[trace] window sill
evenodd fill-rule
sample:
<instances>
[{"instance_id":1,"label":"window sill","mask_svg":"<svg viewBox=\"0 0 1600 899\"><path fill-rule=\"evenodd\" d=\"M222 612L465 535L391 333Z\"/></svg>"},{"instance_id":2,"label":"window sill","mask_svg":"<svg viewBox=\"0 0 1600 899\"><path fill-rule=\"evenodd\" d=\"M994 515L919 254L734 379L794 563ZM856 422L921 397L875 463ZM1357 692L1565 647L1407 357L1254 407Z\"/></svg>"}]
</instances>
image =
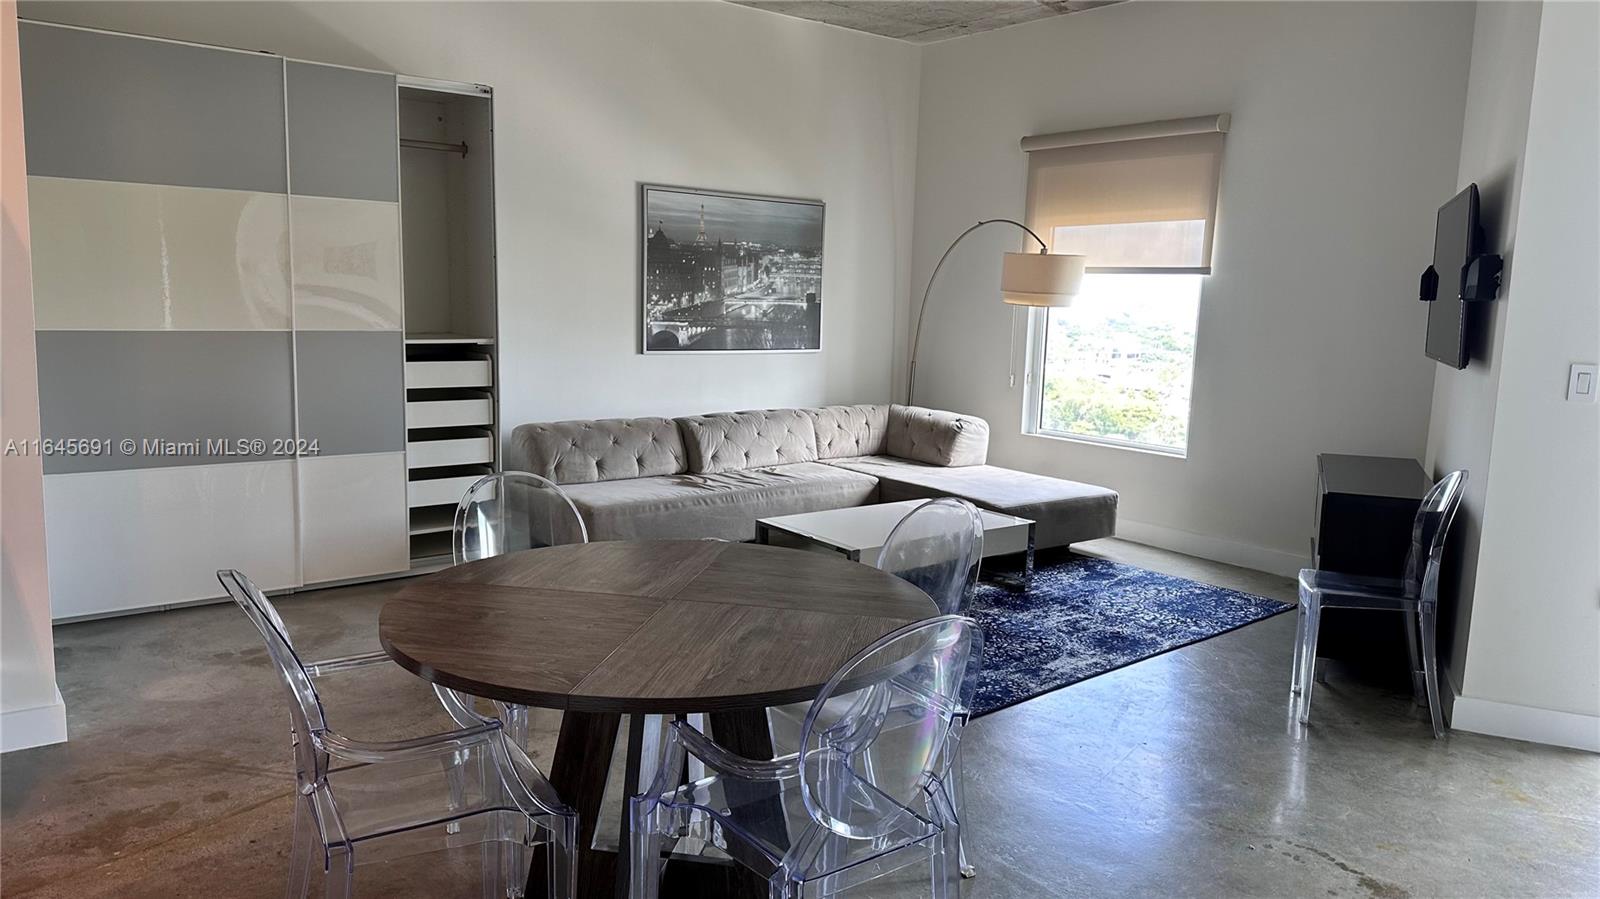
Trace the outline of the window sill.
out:
<instances>
[{"instance_id":1,"label":"window sill","mask_svg":"<svg viewBox=\"0 0 1600 899\"><path fill-rule=\"evenodd\" d=\"M1187 460L1186 450L1137 443L1128 441L1040 430L1022 430L1023 436L1055 441L1116 449L1174 459Z\"/></svg>"}]
</instances>

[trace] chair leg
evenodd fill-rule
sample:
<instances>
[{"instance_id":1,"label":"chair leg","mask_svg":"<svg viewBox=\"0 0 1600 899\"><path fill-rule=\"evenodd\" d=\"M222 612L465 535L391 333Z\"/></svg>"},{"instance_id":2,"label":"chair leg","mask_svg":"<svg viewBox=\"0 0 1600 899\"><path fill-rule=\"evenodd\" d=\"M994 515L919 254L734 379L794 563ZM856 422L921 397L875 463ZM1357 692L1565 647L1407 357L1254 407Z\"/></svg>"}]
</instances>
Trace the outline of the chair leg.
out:
<instances>
[{"instance_id":1,"label":"chair leg","mask_svg":"<svg viewBox=\"0 0 1600 899\"><path fill-rule=\"evenodd\" d=\"M521 832L515 839L505 841L502 848L503 882L507 899L523 899L529 870L529 853ZM534 829L532 823L519 823L519 830L526 829L530 831Z\"/></svg>"},{"instance_id":2,"label":"chair leg","mask_svg":"<svg viewBox=\"0 0 1600 899\"><path fill-rule=\"evenodd\" d=\"M354 861L353 854L349 847L330 847L326 855L326 867L324 873L324 899L351 899L354 883Z\"/></svg>"},{"instance_id":3,"label":"chair leg","mask_svg":"<svg viewBox=\"0 0 1600 899\"><path fill-rule=\"evenodd\" d=\"M1298 703L1297 698L1302 692L1301 684L1303 655L1305 638L1306 610L1306 604L1308 600L1306 593L1302 590L1297 604L1296 615L1296 634L1291 677L1291 696L1297 710Z\"/></svg>"},{"instance_id":4,"label":"chair leg","mask_svg":"<svg viewBox=\"0 0 1600 899\"><path fill-rule=\"evenodd\" d=\"M495 825L491 823L485 823L491 830L484 842L479 844L479 851L481 855L481 894L484 899L506 899L508 886L505 875L506 860L503 851L506 844L496 838Z\"/></svg>"},{"instance_id":5,"label":"chair leg","mask_svg":"<svg viewBox=\"0 0 1600 899\"><path fill-rule=\"evenodd\" d=\"M1418 643L1420 634L1420 617L1416 609L1407 609L1402 614L1412 680L1414 705L1422 705L1426 703L1426 693Z\"/></svg>"},{"instance_id":6,"label":"chair leg","mask_svg":"<svg viewBox=\"0 0 1600 899\"><path fill-rule=\"evenodd\" d=\"M1320 596L1313 590L1306 596L1304 606L1306 615L1304 645L1301 655L1301 687L1299 721L1303 724L1309 723L1313 690L1315 680L1313 676L1316 659L1317 644L1320 620Z\"/></svg>"},{"instance_id":7,"label":"chair leg","mask_svg":"<svg viewBox=\"0 0 1600 899\"><path fill-rule=\"evenodd\" d=\"M578 876L578 819L575 814L568 816L547 816L545 821L551 843L547 846L546 883L546 895L554 899L576 899Z\"/></svg>"},{"instance_id":8,"label":"chair leg","mask_svg":"<svg viewBox=\"0 0 1600 899\"><path fill-rule=\"evenodd\" d=\"M321 841L313 814L309 806L310 799L297 793L294 799L294 805L288 877L286 892L287 899L304 899L308 896L313 860L320 855Z\"/></svg>"},{"instance_id":9,"label":"chair leg","mask_svg":"<svg viewBox=\"0 0 1600 899\"><path fill-rule=\"evenodd\" d=\"M448 791L448 809L453 813L465 806L466 798L466 761L460 752L452 752L440 758L444 770ZM448 822L445 826L447 834L453 836L459 834L461 829L461 821L457 819Z\"/></svg>"},{"instance_id":10,"label":"chair leg","mask_svg":"<svg viewBox=\"0 0 1600 899\"><path fill-rule=\"evenodd\" d=\"M954 811L958 825L958 837L957 844L958 866L962 878L974 878L977 873L975 866L970 862L965 845L966 806L965 799L964 772L962 760L963 754L959 742L953 758L952 769L950 773L954 793L953 800Z\"/></svg>"},{"instance_id":11,"label":"chair leg","mask_svg":"<svg viewBox=\"0 0 1600 899\"><path fill-rule=\"evenodd\" d=\"M657 818L657 804L648 797L627 798L631 819L628 851L631 856L629 864L629 899L659 899L661 868L661 825Z\"/></svg>"},{"instance_id":12,"label":"chair leg","mask_svg":"<svg viewBox=\"0 0 1600 899\"><path fill-rule=\"evenodd\" d=\"M1433 734L1436 739L1444 735L1444 727L1437 669L1436 622L1436 611L1431 607L1423 607L1419 612L1421 647L1424 681Z\"/></svg>"},{"instance_id":13,"label":"chair leg","mask_svg":"<svg viewBox=\"0 0 1600 899\"><path fill-rule=\"evenodd\" d=\"M491 829L484 844L484 894L487 899L522 899L529 872L527 848L531 838L537 834L538 828L536 820L526 815L494 812L488 825Z\"/></svg>"},{"instance_id":14,"label":"chair leg","mask_svg":"<svg viewBox=\"0 0 1600 899\"><path fill-rule=\"evenodd\" d=\"M956 815L953 803L945 789L935 789L931 798L935 805L942 806L936 816L942 825L942 832L931 848L931 899L960 899L960 823Z\"/></svg>"}]
</instances>

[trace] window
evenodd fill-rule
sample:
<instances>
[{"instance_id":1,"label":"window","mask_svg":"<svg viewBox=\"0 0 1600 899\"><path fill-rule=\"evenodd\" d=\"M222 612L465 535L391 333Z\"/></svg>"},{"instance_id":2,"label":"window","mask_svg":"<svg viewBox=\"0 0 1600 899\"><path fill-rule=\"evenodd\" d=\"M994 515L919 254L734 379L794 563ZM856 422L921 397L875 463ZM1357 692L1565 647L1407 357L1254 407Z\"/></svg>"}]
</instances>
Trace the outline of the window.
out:
<instances>
[{"instance_id":1,"label":"window","mask_svg":"<svg viewBox=\"0 0 1600 899\"><path fill-rule=\"evenodd\" d=\"M1038 310L1036 360L1030 368L1037 374L1029 420L1035 433L1090 439L1178 453L1186 451L1201 275L1090 273L1071 307Z\"/></svg>"},{"instance_id":2,"label":"window","mask_svg":"<svg viewBox=\"0 0 1600 899\"><path fill-rule=\"evenodd\" d=\"M1049 242L1051 252L1086 256L1088 273L1071 307L1032 310L1024 422L1029 433L1081 439L1183 455L1187 452L1198 310L1203 278L1210 272L1225 115L1026 138L1022 145L1029 155L1029 225Z\"/></svg>"}]
</instances>

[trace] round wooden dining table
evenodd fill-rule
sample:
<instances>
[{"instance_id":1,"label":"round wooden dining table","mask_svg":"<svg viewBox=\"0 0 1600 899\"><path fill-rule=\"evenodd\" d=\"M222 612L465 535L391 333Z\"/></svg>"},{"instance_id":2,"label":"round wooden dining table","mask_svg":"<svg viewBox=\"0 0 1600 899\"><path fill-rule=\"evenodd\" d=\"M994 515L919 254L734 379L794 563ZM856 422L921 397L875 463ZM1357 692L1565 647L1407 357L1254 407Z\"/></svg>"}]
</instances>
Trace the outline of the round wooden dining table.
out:
<instances>
[{"instance_id":1,"label":"round wooden dining table","mask_svg":"<svg viewBox=\"0 0 1600 899\"><path fill-rule=\"evenodd\" d=\"M623 715L629 717L623 796L639 793L646 716L704 714L712 736L726 748L750 758L772 758L767 708L811 699L845 661L896 628L939 614L933 600L913 585L885 572L832 555L771 546L710 541L663 540L602 542L541 548L470 562L411 580L380 610L380 644L398 664L430 682L486 699L564 711L549 774L558 792L579 814L579 896L625 896L628 820L621 812L621 853L591 849ZM766 895L764 883L725 865L669 864L663 896ZM530 896L543 879L530 877Z\"/></svg>"}]
</instances>

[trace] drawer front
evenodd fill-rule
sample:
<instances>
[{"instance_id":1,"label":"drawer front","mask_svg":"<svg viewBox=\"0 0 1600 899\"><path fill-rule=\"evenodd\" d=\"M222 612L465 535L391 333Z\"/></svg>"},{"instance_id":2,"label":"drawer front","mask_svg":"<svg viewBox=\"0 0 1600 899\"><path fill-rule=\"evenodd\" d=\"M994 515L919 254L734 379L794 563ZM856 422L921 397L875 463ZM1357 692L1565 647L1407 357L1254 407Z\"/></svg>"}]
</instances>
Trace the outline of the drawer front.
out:
<instances>
[{"instance_id":1,"label":"drawer front","mask_svg":"<svg viewBox=\"0 0 1600 899\"><path fill-rule=\"evenodd\" d=\"M412 469L469 464L488 464L493 462L494 454L492 437L484 436L464 438L407 442L407 466Z\"/></svg>"},{"instance_id":2,"label":"drawer front","mask_svg":"<svg viewBox=\"0 0 1600 899\"><path fill-rule=\"evenodd\" d=\"M457 477L409 481L408 486L408 505L413 508L426 506L445 505L454 505L458 503L468 488L480 478L477 474Z\"/></svg>"},{"instance_id":3,"label":"drawer front","mask_svg":"<svg viewBox=\"0 0 1600 899\"><path fill-rule=\"evenodd\" d=\"M492 387L492 368L489 359L473 360L421 361L409 361L405 363L405 384L408 389L467 387Z\"/></svg>"},{"instance_id":4,"label":"drawer front","mask_svg":"<svg viewBox=\"0 0 1600 899\"><path fill-rule=\"evenodd\" d=\"M491 399L413 401L406 404L407 429L464 426L478 426L493 424L493 412Z\"/></svg>"}]
</instances>

